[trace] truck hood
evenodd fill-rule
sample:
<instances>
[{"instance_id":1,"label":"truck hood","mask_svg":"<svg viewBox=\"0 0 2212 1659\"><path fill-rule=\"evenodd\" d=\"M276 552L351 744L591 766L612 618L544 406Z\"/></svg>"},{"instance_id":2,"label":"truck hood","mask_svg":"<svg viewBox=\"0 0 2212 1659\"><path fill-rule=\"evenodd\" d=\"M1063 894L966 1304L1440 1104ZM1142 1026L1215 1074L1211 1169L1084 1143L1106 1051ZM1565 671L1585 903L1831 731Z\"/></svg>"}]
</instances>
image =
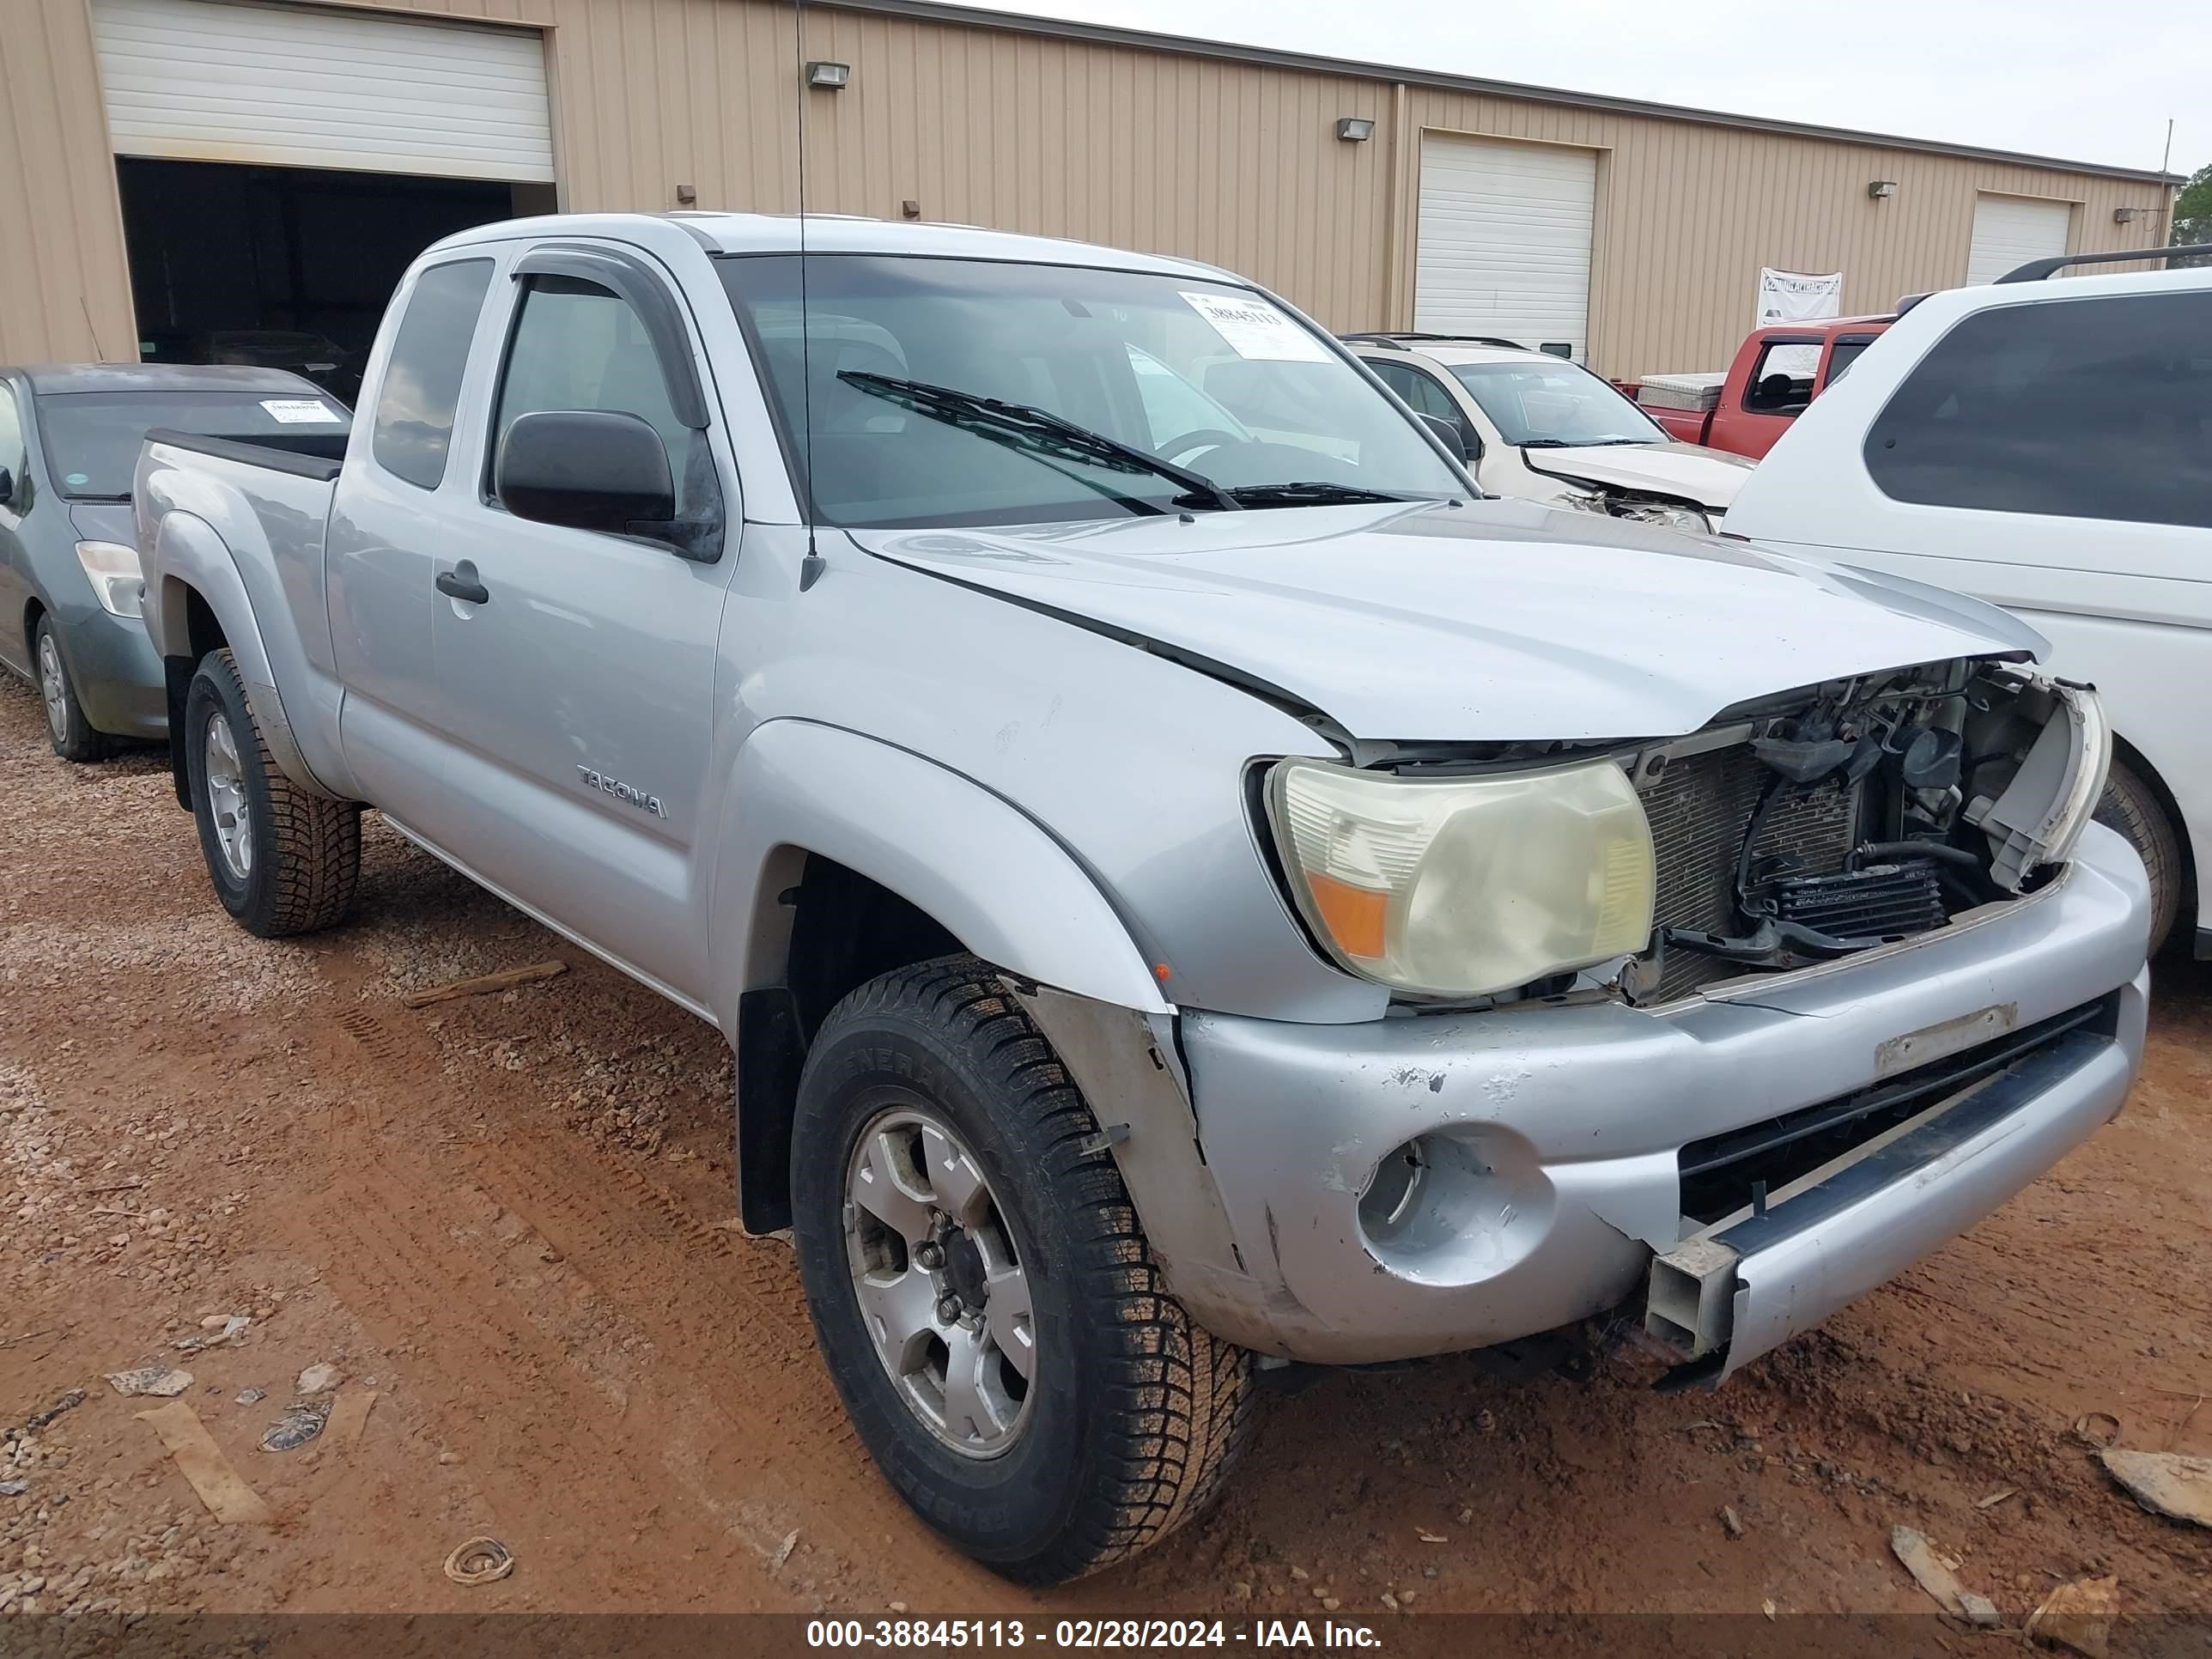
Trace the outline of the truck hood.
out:
<instances>
[{"instance_id":1,"label":"truck hood","mask_svg":"<svg viewBox=\"0 0 2212 1659\"><path fill-rule=\"evenodd\" d=\"M1967 655L2033 654L2041 641L1990 605L1751 547L1511 499L1466 503L1309 507L987 530L863 530L847 532L873 556L1115 634L1324 713L1352 737L1373 740L1534 741L1670 736L1695 730L1731 704L1826 679Z\"/></svg>"},{"instance_id":2,"label":"truck hood","mask_svg":"<svg viewBox=\"0 0 2212 1659\"><path fill-rule=\"evenodd\" d=\"M1559 479L1672 496L1717 512L1725 512L1757 463L1750 459L1690 443L1670 441L1639 445L1593 446L1564 449L1523 449L1522 454L1530 470Z\"/></svg>"}]
</instances>

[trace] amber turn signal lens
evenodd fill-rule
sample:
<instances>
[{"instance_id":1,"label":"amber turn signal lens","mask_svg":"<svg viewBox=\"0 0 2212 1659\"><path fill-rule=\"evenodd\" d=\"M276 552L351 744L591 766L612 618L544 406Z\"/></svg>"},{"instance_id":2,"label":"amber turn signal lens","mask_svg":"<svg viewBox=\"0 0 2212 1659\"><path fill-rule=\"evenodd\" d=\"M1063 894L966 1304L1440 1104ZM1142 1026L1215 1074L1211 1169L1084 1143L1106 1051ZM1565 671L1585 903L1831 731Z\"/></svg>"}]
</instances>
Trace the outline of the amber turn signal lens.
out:
<instances>
[{"instance_id":1,"label":"amber turn signal lens","mask_svg":"<svg viewBox=\"0 0 2212 1659\"><path fill-rule=\"evenodd\" d=\"M1322 873L1306 872L1315 907L1337 947L1349 957L1376 960L1386 955L1386 926L1388 894L1357 886Z\"/></svg>"}]
</instances>

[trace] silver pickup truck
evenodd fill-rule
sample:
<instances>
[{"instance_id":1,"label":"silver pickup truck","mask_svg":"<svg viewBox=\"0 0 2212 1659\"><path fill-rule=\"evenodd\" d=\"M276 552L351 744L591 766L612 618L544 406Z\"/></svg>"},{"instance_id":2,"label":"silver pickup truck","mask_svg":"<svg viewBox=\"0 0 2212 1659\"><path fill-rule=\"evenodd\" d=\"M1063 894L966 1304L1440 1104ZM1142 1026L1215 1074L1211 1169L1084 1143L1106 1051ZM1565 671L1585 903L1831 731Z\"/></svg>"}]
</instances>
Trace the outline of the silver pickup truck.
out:
<instances>
[{"instance_id":1,"label":"silver pickup truck","mask_svg":"<svg viewBox=\"0 0 2212 1659\"><path fill-rule=\"evenodd\" d=\"M945 1537L1011 1577L1056 1582L1152 1545L1204 1506L1246 1439L1257 1383L1282 1368L1630 1338L1716 1382L1972 1224L2117 1112L2138 1062L2146 1012L2146 879L2127 843L2093 821L2110 744L2095 694L2037 673L2037 637L1994 609L1911 583L1479 494L1449 444L1291 307L1211 267L963 228L810 221L760 217L676 215L511 221L438 243L408 273L374 348L343 463L156 433L136 481L146 624L167 664L178 779L219 899L247 929L276 937L337 923L354 899L363 806L483 885L720 1028L733 1045L739 1205L750 1230L791 1229L828 1371L894 1488Z\"/></svg>"}]
</instances>

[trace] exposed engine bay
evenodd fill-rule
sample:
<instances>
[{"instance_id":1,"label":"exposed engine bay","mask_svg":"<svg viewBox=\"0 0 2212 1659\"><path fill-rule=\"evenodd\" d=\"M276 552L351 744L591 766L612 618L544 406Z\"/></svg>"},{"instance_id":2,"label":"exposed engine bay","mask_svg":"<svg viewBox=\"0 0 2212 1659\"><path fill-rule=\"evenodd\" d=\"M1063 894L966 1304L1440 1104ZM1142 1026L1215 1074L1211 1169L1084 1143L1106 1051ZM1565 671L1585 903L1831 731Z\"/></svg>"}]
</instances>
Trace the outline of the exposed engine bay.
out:
<instances>
[{"instance_id":1,"label":"exposed engine bay","mask_svg":"<svg viewBox=\"0 0 2212 1659\"><path fill-rule=\"evenodd\" d=\"M2064 860L2103 785L2110 745L2094 694L2010 663L1959 661L1835 681L1729 713L1705 731L1621 756L1650 818L1660 874L1651 948L1621 969L1617 988L1638 1003L1664 1002L1720 979L1830 960L1944 927L1956 915L2031 892Z\"/></svg>"}]
</instances>

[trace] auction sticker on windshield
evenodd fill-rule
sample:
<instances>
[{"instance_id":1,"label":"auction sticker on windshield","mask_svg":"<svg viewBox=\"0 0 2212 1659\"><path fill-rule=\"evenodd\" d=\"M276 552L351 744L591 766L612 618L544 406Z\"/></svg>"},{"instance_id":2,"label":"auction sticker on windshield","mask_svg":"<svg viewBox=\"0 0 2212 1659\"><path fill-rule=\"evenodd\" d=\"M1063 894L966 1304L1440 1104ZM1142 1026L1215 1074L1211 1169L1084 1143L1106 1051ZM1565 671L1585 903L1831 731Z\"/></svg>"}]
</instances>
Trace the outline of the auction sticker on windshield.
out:
<instances>
[{"instance_id":1,"label":"auction sticker on windshield","mask_svg":"<svg viewBox=\"0 0 2212 1659\"><path fill-rule=\"evenodd\" d=\"M263 399L260 405L274 420L282 424L312 424L340 423L343 417L319 399Z\"/></svg>"},{"instance_id":2,"label":"auction sticker on windshield","mask_svg":"<svg viewBox=\"0 0 2212 1659\"><path fill-rule=\"evenodd\" d=\"M1330 355L1313 336L1271 304L1254 295L1237 296L1194 291L1181 291L1181 295L1224 339L1239 356L1250 360L1328 362Z\"/></svg>"}]
</instances>

